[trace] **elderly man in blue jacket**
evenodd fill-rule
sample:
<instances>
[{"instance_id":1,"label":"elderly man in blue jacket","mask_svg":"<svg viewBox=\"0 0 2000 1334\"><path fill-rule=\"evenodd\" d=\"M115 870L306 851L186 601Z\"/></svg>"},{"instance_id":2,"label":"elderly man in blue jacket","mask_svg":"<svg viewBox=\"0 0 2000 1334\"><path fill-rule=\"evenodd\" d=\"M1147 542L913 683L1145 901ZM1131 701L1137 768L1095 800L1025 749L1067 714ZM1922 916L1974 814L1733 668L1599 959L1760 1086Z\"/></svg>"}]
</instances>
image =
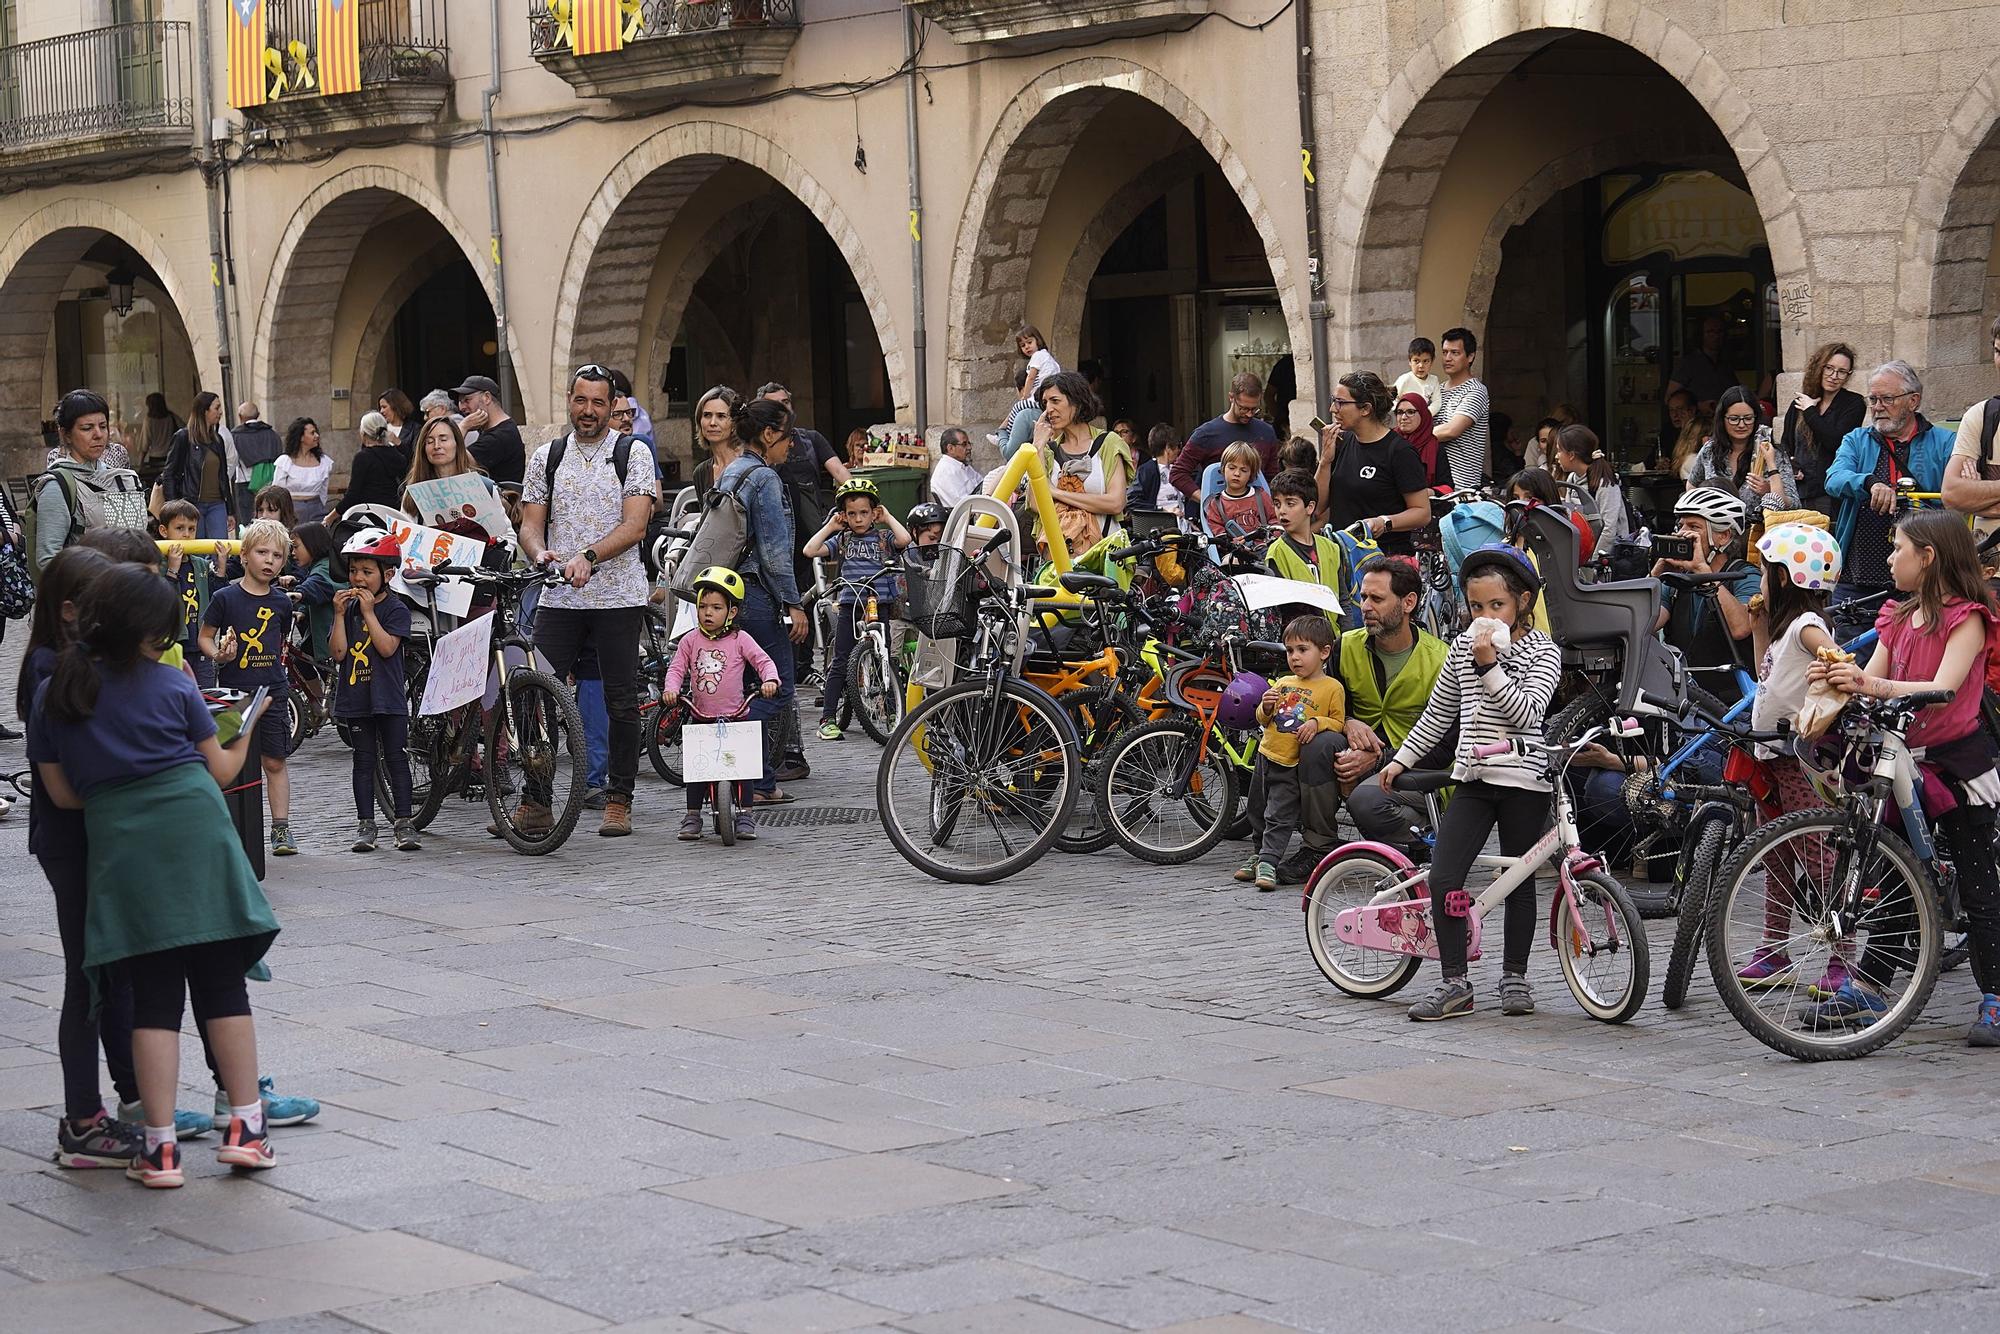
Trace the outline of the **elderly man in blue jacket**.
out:
<instances>
[{"instance_id":1,"label":"elderly man in blue jacket","mask_svg":"<svg viewBox=\"0 0 2000 1334\"><path fill-rule=\"evenodd\" d=\"M1892 590L1887 562L1892 540L1899 486L1922 492L1939 492L1954 440L1953 431L1932 424L1921 415L1922 385L1917 371L1900 359L1878 367L1867 381L1867 399L1871 423L1845 435L1826 474L1826 492L1841 503L1834 529L1844 555L1842 577L1834 595L1837 604ZM1873 625L1874 604L1836 616L1835 633L1844 642Z\"/></svg>"}]
</instances>

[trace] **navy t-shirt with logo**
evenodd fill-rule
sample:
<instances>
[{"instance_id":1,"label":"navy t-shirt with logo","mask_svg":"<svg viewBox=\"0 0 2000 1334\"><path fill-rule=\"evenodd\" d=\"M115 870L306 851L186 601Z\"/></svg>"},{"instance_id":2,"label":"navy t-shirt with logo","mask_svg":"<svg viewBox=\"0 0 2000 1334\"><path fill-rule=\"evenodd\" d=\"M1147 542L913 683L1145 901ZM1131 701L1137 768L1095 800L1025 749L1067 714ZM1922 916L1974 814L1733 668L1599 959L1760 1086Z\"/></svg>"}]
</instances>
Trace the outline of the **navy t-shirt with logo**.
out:
<instances>
[{"instance_id":1,"label":"navy t-shirt with logo","mask_svg":"<svg viewBox=\"0 0 2000 1334\"><path fill-rule=\"evenodd\" d=\"M222 687L247 691L263 685L280 692L287 685L282 655L294 611L288 595L274 587L263 596L254 595L237 582L214 591L203 615L203 624L217 628L218 640L223 629L234 629L237 639L234 652L217 663L217 683Z\"/></svg>"},{"instance_id":2,"label":"navy t-shirt with logo","mask_svg":"<svg viewBox=\"0 0 2000 1334\"><path fill-rule=\"evenodd\" d=\"M401 643L393 654L382 655L373 643L359 607L350 605L343 612L348 651L337 662L334 716L345 718L408 714L405 663ZM374 607L383 632L402 640L411 630L411 610L393 591Z\"/></svg>"}]
</instances>

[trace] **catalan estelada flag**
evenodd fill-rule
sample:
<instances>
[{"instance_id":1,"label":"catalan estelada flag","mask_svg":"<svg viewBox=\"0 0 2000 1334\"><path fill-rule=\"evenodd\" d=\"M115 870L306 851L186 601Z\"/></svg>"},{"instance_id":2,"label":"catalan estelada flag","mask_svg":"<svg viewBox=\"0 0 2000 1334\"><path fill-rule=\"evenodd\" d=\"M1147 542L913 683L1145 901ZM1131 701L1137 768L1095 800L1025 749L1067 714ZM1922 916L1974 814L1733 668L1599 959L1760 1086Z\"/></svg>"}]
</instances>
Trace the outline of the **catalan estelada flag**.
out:
<instances>
[{"instance_id":1,"label":"catalan estelada flag","mask_svg":"<svg viewBox=\"0 0 2000 1334\"><path fill-rule=\"evenodd\" d=\"M229 0L224 21L228 30L229 104L240 109L261 106L266 102L264 54L266 35L264 0Z\"/></svg>"},{"instance_id":2,"label":"catalan estelada flag","mask_svg":"<svg viewBox=\"0 0 2000 1334\"><path fill-rule=\"evenodd\" d=\"M622 49L622 26L619 0L575 0L574 16L575 34L574 53L579 56L613 52Z\"/></svg>"},{"instance_id":3,"label":"catalan estelada flag","mask_svg":"<svg viewBox=\"0 0 2000 1334\"><path fill-rule=\"evenodd\" d=\"M357 13L361 0L317 0L319 45L318 56L321 95L353 94L361 91Z\"/></svg>"}]
</instances>

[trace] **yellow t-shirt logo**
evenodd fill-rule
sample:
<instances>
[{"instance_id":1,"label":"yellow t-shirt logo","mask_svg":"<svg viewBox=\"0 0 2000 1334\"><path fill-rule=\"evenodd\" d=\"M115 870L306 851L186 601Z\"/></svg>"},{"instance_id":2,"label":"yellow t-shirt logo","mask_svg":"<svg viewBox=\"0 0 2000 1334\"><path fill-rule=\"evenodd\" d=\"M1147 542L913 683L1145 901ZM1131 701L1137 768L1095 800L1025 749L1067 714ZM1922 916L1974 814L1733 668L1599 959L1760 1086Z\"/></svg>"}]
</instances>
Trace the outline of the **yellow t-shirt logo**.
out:
<instances>
[{"instance_id":1,"label":"yellow t-shirt logo","mask_svg":"<svg viewBox=\"0 0 2000 1334\"><path fill-rule=\"evenodd\" d=\"M368 653L368 641L365 636L351 643L349 651L350 664L347 684L353 686L372 678L372 663Z\"/></svg>"},{"instance_id":2,"label":"yellow t-shirt logo","mask_svg":"<svg viewBox=\"0 0 2000 1334\"><path fill-rule=\"evenodd\" d=\"M251 665L251 656L253 652L261 656L265 654L264 639L275 613L272 607L260 607L257 612L257 626L240 631L241 651L238 663L239 669L248 669Z\"/></svg>"}]
</instances>

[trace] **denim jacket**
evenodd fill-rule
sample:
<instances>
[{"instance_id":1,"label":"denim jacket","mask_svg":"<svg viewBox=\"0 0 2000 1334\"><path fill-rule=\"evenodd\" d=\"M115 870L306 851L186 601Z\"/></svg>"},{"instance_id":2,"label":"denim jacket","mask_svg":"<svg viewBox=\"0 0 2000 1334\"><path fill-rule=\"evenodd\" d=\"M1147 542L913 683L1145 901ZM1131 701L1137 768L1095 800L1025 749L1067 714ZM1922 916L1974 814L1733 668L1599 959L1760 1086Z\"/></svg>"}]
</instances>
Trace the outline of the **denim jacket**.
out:
<instances>
[{"instance_id":1,"label":"denim jacket","mask_svg":"<svg viewBox=\"0 0 2000 1334\"><path fill-rule=\"evenodd\" d=\"M760 583L781 609L802 604L793 569L794 530L790 501L781 477L756 452L747 450L729 465L715 481L716 488L739 492L746 511L747 534L751 540L738 572L746 581Z\"/></svg>"}]
</instances>

